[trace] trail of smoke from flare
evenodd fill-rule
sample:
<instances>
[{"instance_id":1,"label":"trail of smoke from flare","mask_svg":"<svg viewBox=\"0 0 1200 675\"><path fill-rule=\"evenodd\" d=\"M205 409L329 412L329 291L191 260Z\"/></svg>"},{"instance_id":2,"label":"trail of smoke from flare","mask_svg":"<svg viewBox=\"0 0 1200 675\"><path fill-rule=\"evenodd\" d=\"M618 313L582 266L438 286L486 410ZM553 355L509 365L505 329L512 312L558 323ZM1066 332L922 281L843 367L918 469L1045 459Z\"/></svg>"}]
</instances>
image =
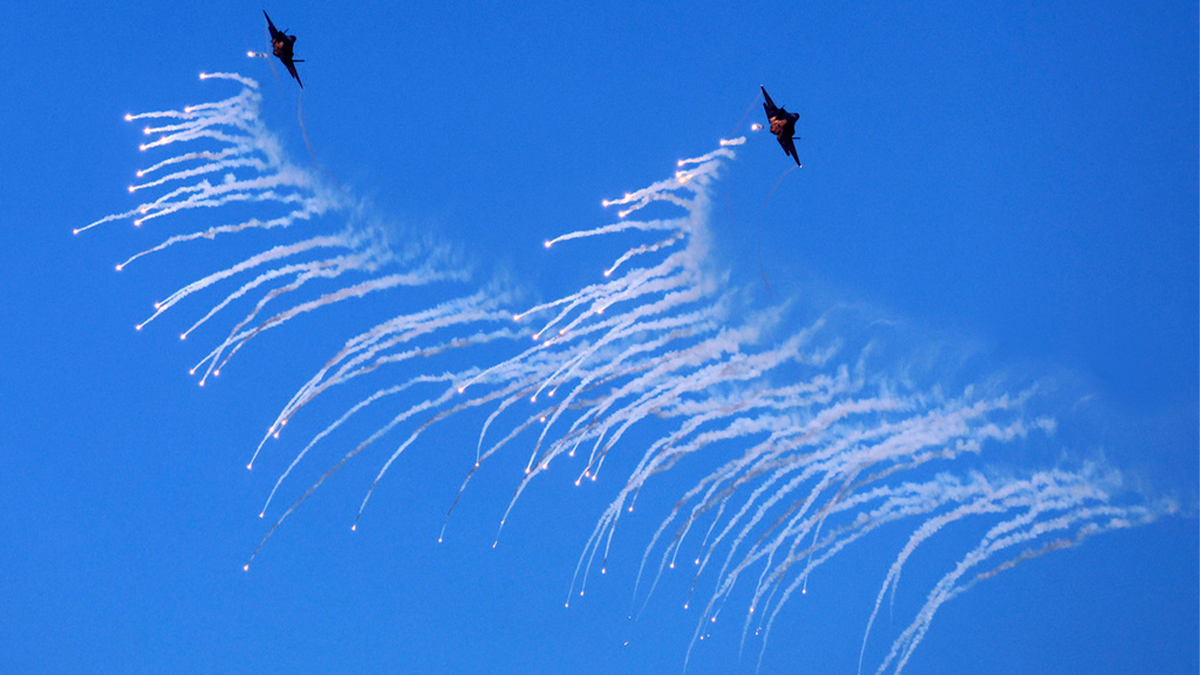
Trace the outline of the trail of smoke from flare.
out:
<instances>
[{"instance_id":1,"label":"trail of smoke from flare","mask_svg":"<svg viewBox=\"0 0 1200 675\"><path fill-rule=\"evenodd\" d=\"M722 560L714 590L699 620L715 620L743 574L762 564L743 631L743 642L755 612L768 636L780 611L813 570L885 523L925 515L887 573L868 622L859 661L885 594L896 591L901 571L914 550L946 525L973 516L1019 513L993 527L953 571L941 580L879 668L903 669L940 606L979 581L1096 532L1154 519L1155 510L1106 506L1109 496L1080 474L1054 473L991 483L977 475L968 484L944 475L925 483L894 483L893 476L1023 436L1042 423L1023 420L1020 401L999 397L935 403L937 396L898 395L886 381L871 395L861 374L842 363L834 374L815 372L808 381L783 388L769 385L771 374L791 365L817 368L837 357L841 344L809 345L811 335L796 336L772 347L759 346L766 325L756 319L734 329L724 324L724 312L697 266L705 254L709 185L743 138L735 138L703 156L680 160L675 176L603 204L624 206L617 223L562 234L544 245L623 232L671 232L668 238L630 248L604 272L604 277L679 244L680 248L615 278L512 315L483 293L391 320L353 338L290 398L253 454L303 407L330 389L385 366L469 345L514 339L520 331L488 325L556 308L558 312L534 336L538 344L492 366L410 378L400 385L377 389L315 435L279 476L262 509L265 513L284 481L311 449L367 406L421 384L451 383L445 392L409 405L330 468L276 521L250 559L296 507L351 458L418 414L431 413L384 462L361 502L356 522L388 469L430 426L472 408L495 404L482 426L472 468L458 492L460 497L480 464L536 424L543 424L522 477L501 519L501 528L528 484L564 453L572 457L584 441L592 445L582 476L594 479L609 454L635 426L658 417L668 430L647 446L623 486L598 521L580 556L571 586L583 589L602 548L605 566L623 510L630 509L648 480L703 450L735 443L749 446L689 489L659 526L642 556L637 585L656 545L674 523L676 535L665 545L651 591L702 517L712 516L696 559L695 580L716 560ZM138 177L188 162L207 161L131 187L136 192L225 171L253 170L258 176L182 186L127 213L108 216L75 232L129 217L137 224L183 211L256 201L292 205L290 214L264 222L254 219L172 237L117 266L180 243L253 228L283 227L350 204L320 187L311 175L286 163L257 118L258 84L233 72L200 75L239 82L246 88L235 97L182 109L129 115L125 119L173 119L182 121L146 129L161 136L141 149L204 141L228 147L177 154L138 172ZM184 336L233 302L281 278L290 282L265 291L254 308L202 362L210 364L201 384L253 337L306 312L384 289L465 278L432 265L355 283L284 309L251 327L267 304L319 279L330 280L352 271L371 274L395 260L389 249L343 235L276 247L186 286L159 303L147 323L186 297L246 270L267 268L210 309ZM1079 525L1076 540L1056 539L961 583L964 574L1003 550ZM629 215L658 201L683 209L679 218L627 221ZM483 451L488 430L509 410L519 415L507 434ZM529 414L516 405L569 387L563 399ZM344 255L282 264L285 259L322 248L342 248ZM470 336L423 341L439 331L460 331L478 324ZM474 385L485 392L450 403Z\"/></svg>"}]
</instances>

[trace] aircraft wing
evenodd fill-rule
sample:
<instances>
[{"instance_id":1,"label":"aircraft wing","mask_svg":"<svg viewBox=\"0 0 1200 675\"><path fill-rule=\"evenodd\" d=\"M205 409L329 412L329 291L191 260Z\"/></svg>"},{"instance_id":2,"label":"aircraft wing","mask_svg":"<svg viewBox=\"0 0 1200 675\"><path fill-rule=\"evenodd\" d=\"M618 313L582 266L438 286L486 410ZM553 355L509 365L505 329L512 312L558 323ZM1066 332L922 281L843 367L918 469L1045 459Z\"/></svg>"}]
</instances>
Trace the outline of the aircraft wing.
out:
<instances>
[{"instance_id":1,"label":"aircraft wing","mask_svg":"<svg viewBox=\"0 0 1200 675\"><path fill-rule=\"evenodd\" d=\"M761 89L765 99L764 105L764 109L767 115L768 119L770 119L778 116L778 108L773 101L765 89L765 87L760 85L760 89Z\"/></svg>"},{"instance_id":2,"label":"aircraft wing","mask_svg":"<svg viewBox=\"0 0 1200 675\"><path fill-rule=\"evenodd\" d=\"M272 41L277 40L280 33L273 24L266 12L263 9L264 16L268 22L268 26Z\"/></svg>"},{"instance_id":3,"label":"aircraft wing","mask_svg":"<svg viewBox=\"0 0 1200 675\"><path fill-rule=\"evenodd\" d=\"M786 137L781 135L782 136L777 137L779 142L785 153L793 158L798 166L802 165L799 160L797 151L794 144L794 140L791 136Z\"/></svg>"},{"instance_id":4,"label":"aircraft wing","mask_svg":"<svg viewBox=\"0 0 1200 675\"><path fill-rule=\"evenodd\" d=\"M300 85L303 90L303 85L299 77L293 61L289 60L283 62L284 64L291 75Z\"/></svg>"}]
</instances>

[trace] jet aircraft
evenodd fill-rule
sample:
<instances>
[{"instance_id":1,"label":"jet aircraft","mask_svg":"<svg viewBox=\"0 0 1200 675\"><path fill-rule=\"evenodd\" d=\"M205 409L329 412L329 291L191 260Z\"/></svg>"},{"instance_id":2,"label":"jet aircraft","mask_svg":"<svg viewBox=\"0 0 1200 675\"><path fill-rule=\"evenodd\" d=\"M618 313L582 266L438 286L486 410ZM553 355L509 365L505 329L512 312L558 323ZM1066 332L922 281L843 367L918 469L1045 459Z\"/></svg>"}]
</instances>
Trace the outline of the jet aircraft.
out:
<instances>
[{"instance_id":1,"label":"jet aircraft","mask_svg":"<svg viewBox=\"0 0 1200 675\"><path fill-rule=\"evenodd\" d=\"M264 15L267 20L272 43L274 56L278 57L298 83L303 89L303 85L298 75L294 64L304 61L293 59L294 44L298 37L292 35L287 35L286 32L277 30L267 13L263 10Z\"/></svg>"},{"instance_id":2,"label":"jet aircraft","mask_svg":"<svg viewBox=\"0 0 1200 675\"><path fill-rule=\"evenodd\" d=\"M764 86L760 86L765 99L763 106L769 122L770 131L776 136L779 143L787 155L791 156L795 161L797 166L801 166L794 143L795 125L799 118L799 113L788 113L784 108L776 106L766 91Z\"/></svg>"}]
</instances>

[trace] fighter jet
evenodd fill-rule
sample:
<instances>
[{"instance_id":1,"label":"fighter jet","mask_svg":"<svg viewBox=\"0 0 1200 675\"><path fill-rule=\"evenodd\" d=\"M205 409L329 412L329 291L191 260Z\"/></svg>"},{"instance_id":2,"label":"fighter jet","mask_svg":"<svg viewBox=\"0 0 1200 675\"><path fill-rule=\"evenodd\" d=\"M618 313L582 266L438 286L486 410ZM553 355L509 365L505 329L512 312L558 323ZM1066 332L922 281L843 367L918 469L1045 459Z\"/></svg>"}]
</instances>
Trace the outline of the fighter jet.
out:
<instances>
[{"instance_id":1,"label":"fighter jet","mask_svg":"<svg viewBox=\"0 0 1200 675\"><path fill-rule=\"evenodd\" d=\"M770 131L776 136L779 143L787 155L791 156L795 161L797 166L801 166L793 140L795 132L795 125L799 118L799 113L788 113L784 108L776 106L766 91L764 86L760 86L765 99L764 107L769 123Z\"/></svg>"},{"instance_id":2,"label":"fighter jet","mask_svg":"<svg viewBox=\"0 0 1200 675\"><path fill-rule=\"evenodd\" d=\"M297 73L294 63L304 62L293 58L294 43L298 39L293 35L288 35L283 31L277 30L264 9L263 14L267 20L273 48L273 53L285 66L291 75L303 89L303 85Z\"/></svg>"}]
</instances>

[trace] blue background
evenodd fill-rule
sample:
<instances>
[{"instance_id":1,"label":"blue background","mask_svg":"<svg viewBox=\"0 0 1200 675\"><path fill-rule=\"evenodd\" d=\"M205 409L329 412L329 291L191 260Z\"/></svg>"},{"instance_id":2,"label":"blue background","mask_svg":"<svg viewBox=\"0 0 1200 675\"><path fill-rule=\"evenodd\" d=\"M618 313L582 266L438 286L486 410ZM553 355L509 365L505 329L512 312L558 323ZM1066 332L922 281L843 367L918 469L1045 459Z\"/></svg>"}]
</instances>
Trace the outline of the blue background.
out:
<instances>
[{"instance_id":1,"label":"blue background","mask_svg":"<svg viewBox=\"0 0 1200 675\"><path fill-rule=\"evenodd\" d=\"M721 184L716 257L738 279L768 278L773 296L860 305L909 325L912 339L976 345L994 368L1047 373L1093 393L1097 404L1080 439L1157 492L1178 497L1185 515L1100 537L999 576L944 607L907 670L914 673L1194 673L1198 671L1197 452L1198 375L1197 12L1194 2L925 3L915 7L694 3L451 3L356 5L300 2L267 7L277 25L297 33L306 127L321 164L395 223L459 244L475 269L507 271L554 295L586 283L612 256L582 247L548 254L542 240L605 220L598 202L668 176L678 158L700 154L759 120L758 84L800 116L798 149L805 166L769 191L789 164L771 137L753 133ZM347 528L375 465L365 462L297 512L248 575L240 567L266 529L257 511L288 456L247 473L244 461L281 404L346 338L318 316L247 349L215 386L196 387L186 370L204 351L176 338L198 307L135 333L154 300L213 268L206 245L177 249L117 275L111 265L162 238L121 223L73 239L71 229L135 204L124 188L145 161L136 149L143 136L122 115L217 99L232 86L198 81L200 70L238 70L263 82L265 118L300 164L307 154L295 119L297 89L280 67L244 54L268 49L259 4L131 3L101 8L19 1L0 8L0 214L0 420L0 670L7 673L678 672L695 623L681 607L688 579L659 588L640 620L629 620L633 571L650 523L621 533L630 565L618 566L567 611L562 606L579 550L611 493L546 480L521 503L496 550L490 547L520 459L479 478L439 547L436 534L466 466L452 433L411 455L372 505L368 527ZM881 570L900 539L848 561L788 610L764 657L762 673L851 671ZM688 672L754 672L755 649L739 660L734 629L695 651ZM925 589L942 571L934 569L905 583Z\"/></svg>"}]
</instances>

